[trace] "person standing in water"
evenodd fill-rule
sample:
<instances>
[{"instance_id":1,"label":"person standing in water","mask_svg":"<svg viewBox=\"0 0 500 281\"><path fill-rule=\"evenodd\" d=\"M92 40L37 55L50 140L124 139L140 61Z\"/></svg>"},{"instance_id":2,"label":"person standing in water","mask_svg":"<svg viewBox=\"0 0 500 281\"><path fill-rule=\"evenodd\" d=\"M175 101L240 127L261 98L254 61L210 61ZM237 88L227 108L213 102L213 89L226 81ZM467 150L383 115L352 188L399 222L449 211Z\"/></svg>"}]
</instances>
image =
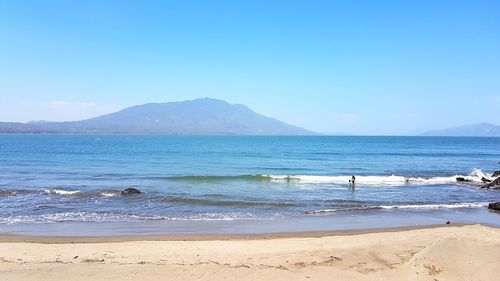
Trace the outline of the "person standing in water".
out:
<instances>
[{"instance_id":1,"label":"person standing in water","mask_svg":"<svg viewBox=\"0 0 500 281\"><path fill-rule=\"evenodd\" d=\"M351 189L352 185L351 180L349 180L347 185L348 189Z\"/></svg>"},{"instance_id":2,"label":"person standing in water","mask_svg":"<svg viewBox=\"0 0 500 281\"><path fill-rule=\"evenodd\" d=\"M353 191L355 188L355 177L353 174L351 181L350 179L351 184Z\"/></svg>"}]
</instances>

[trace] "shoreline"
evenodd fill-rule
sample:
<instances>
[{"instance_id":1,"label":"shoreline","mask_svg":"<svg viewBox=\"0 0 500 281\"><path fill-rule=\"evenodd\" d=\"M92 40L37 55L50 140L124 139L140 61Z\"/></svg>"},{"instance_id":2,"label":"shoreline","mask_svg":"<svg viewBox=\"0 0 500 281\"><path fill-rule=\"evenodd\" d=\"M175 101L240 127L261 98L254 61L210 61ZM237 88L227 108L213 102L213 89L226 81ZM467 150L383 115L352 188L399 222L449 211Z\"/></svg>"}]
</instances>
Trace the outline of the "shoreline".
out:
<instances>
[{"instance_id":1,"label":"shoreline","mask_svg":"<svg viewBox=\"0 0 500 281\"><path fill-rule=\"evenodd\" d=\"M0 236L32 238L41 237L48 240L52 237L60 237L73 238L79 241L92 240L102 236L102 242L109 238L116 240L118 236L128 241L134 237L150 237L147 239L160 239L164 237L187 240L206 239L227 239L227 237L288 237L292 235L315 236L331 233L357 233L390 229L411 229L432 226L444 226L448 220L454 225L466 225L477 224L495 227L500 227L499 213L491 210L474 208L468 209L439 209L423 211L419 210L375 210L361 213L357 212L322 215L305 215L272 219L203 220L180 220L158 221L128 222L71 222L0 224Z\"/></svg>"},{"instance_id":2,"label":"shoreline","mask_svg":"<svg viewBox=\"0 0 500 281\"><path fill-rule=\"evenodd\" d=\"M53 244L82 243L113 243L141 241L227 241L250 240L265 240L295 238L317 238L339 236L347 236L376 233L388 233L441 228L451 228L467 226L482 226L500 230L500 226L477 224L461 224L436 224L432 225L391 227L344 230L318 231L286 232L271 233L249 234L190 234L178 235L174 234L150 235L88 236L49 236L29 235L7 234L0 234L0 243L30 243Z\"/></svg>"}]
</instances>

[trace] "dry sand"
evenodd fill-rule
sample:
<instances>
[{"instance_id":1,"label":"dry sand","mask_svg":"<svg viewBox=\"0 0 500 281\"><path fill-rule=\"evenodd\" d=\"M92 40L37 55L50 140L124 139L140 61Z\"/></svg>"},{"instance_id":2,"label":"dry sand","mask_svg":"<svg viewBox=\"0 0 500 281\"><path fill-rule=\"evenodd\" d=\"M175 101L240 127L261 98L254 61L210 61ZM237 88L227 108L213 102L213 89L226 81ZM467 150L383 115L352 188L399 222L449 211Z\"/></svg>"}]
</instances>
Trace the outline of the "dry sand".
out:
<instances>
[{"instance_id":1,"label":"dry sand","mask_svg":"<svg viewBox=\"0 0 500 281\"><path fill-rule=\"evenodd\" d=\"M340 235L334 233L299 237L294 234L266 237L228 237L219 240L209 236L206 240L188 241L164 241L158 237L140 237L141 241L130 241L139 238L95 238L89 239L31 238L0 236L0 281L20 280L136 280L347 280L500 280L500 229L476 225L467 225L407 230L387 231L360 234Z\"/></svg>"}]
</instances>

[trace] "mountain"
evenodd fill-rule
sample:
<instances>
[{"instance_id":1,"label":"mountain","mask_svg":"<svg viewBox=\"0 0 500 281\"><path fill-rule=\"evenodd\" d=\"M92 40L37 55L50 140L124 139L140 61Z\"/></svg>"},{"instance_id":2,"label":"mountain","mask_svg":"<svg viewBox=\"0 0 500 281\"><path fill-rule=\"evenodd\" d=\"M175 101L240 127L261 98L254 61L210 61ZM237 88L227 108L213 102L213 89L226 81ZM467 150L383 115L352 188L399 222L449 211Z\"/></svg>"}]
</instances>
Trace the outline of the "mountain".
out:
<instances>
[{"instance_id":1,"label":"mountain","mask_svg":"<svg viewBox=\"0 0 500 281\"><path fill-rule=\"evenodd\" d=\"M179 102L157 103L152 103L130 107L117 112L81 121L61 122L30 122L26 123L0 122L0 133L127 133L150 134L195 135L309 135L314 133L299 127L287 124L281 121L258 114L247 107L239 104L230 104L222 100L203 98L199 99Z\"/></svg>"},{"instance_id":2,"label":"mountain","mask_svg":"<svg viewBox=\"0 0 500 281\"><path fill-rule=\"evenodd\" d=\"M487 123L478 123L480 124L466 125L467 126L454 127L441 130L436 130L425 132L420 135L427 136L493 136L500 137L500 126L495 125Z\"/></svg>"}]
</instances>

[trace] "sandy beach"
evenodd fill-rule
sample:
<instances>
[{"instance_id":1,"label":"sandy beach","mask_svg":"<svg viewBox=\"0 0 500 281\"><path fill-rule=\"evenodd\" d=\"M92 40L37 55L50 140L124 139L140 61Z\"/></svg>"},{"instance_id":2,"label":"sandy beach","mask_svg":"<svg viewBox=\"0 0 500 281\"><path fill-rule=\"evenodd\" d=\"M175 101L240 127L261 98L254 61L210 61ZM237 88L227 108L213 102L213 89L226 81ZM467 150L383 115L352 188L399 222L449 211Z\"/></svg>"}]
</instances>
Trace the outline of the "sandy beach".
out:
<instances>
[{"instance_id":1,"label":"sandy beach","mask_svg":"<svg viewBox=\"0 0 500 281\"><path fill-rule=\"evenodd\" d=\"M500 269L500 229L479 225L453 226L448 226L417 229L392 229L353 233L313 233L246 236L202 236L180 237L171 236L75 238L0 236L0 280L167 280L470 280L497 280Z\"/></svg>"}]
</instances>

